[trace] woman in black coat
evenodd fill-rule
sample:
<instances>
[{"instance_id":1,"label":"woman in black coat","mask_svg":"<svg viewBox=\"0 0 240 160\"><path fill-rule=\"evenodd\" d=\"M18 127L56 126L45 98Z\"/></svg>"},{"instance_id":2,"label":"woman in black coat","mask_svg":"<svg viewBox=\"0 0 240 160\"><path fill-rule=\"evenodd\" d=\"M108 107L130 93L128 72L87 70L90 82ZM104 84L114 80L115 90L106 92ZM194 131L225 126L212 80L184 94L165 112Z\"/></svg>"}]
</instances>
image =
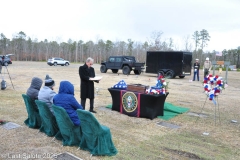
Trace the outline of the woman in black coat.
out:
<instances>
[{"instance_id":1,"label":"woman in black coat","mask_svg":"<svg viewBox=\"0 0 240 160\"><path fill-rule=\"evenodd\" d=\"M87 97L88 98L90 99L90 112L96 113L97 112L93 110L94 106L94 81L93 81L89 79L96 77L95 76L95 72L93 67L92 66L94 61L93 59L89 57L86 61L84 65L79 67L79 75L81 80L80 89L81 94L80 96L81 100L81 104L84 110L85 110L85 105ZM98 83L98 81L95 81L96 82Z\"/></svg>"}]
</instances>

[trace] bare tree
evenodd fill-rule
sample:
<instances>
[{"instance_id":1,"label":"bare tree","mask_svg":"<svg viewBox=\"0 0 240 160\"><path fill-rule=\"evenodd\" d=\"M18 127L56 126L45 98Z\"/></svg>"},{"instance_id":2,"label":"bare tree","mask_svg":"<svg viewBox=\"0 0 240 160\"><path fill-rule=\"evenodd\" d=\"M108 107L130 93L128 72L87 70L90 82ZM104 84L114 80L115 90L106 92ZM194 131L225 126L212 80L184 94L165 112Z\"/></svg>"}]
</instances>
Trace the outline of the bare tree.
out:
<instances>
[{"instance_id":1,"label":"bare tree","mask_svg":"<svg viewBox=\"0 0 240 160\"><path fill-rule=\"evenodd\" d=\"M162 31L153 31L151 35L151 39L149 41L151 51L152 50L161 50L161 37L163 33Z\"/></svg>"},{"instance_id":2,"label":"bare tree","mask_svg":"<svg viewBox=\"0 0 240 160\"><path fill-rule=\"evenodd\" d=\"M110 53L113 48L114 45L112 41L108 40L106 42L106 53L104 58L105 60L109 57Z\"/></svg>"},{"instance_id":3,"label":"bare tree","mask_svg":"<svg viewBox=\"0 0 240 160\"><path fill-rule=\"evenodd\" d=\"M23 56L24 44L26 36L26 34L24 32L20 31L17 35L16 34L14 38L16 41L15 46L16 44L16 51L18 52L14 53L17 55L17 60L20 60L18 59L23 60L23 58L22 54Z\"/></svg>"},{"instance_id":4,"label":"bare tree","mask_svg":"<svg viewBox=\"0 0 240 160\"><path fill-rule=\"evenodd\" d=\"M6 54L6 53L7 39L3 33L1 33L0 36L0 49L1 47L0 52L2 54Z\"/></svg>"},{"instance_id":5,"label":"bare tree","mask_svg":"<svg viewBox=\"0 0 240 160\"><path fill-rule=\"evenodd\" d=\"M142 46L142 47L146 52L148 50L149 46L148 42L146 40Z\"/></svg>"},{"instance_id":6,"label":"bare tree","mask_svg":"<svg viewBox=\"0 0 240 160\"><path fill-rule=\"evenodd\" d=\"M99 54L99 60L101 64L103 58L102 56L102 52L103 53L105 49L105 45L106 45L104 41L101 39L98 41L98 46L99 52L100 56Z\"/></svg>"},{"instance_id":7,"label":"bare tree","mask_svg":"<svg viewBox=\"0 0 240 160\"><path fill-rule=\"evenodd\" d=\"M128 39L128 45L127 43L128 49L128 55L131 56L132 56L133 52L133 46L134 42L130 39Z\"/></svg>"},{"instance_id":8,"label":"bare tree","mask_svg":"<svg viewBox=\"0 0 240 160\"><path fill-rule=\"evenodd\" d=\"M225 48L222 52L223 61L227 60L226 59L227 54L227 50Z\"/></svg>"},{"instance_id":9,"label":"bare tree","mask_svg":"<svg viewBox=\"0 0 240 160\"><path fill-rule=\"evenodd\" d=\"M83 59L83 42L85 41L80 40L78 42L79 50L79 54L80 56L81 54L81 58L79 55L79 57L78 61L81 62Z\"/></svg>"},{"instance_id":10,"label":"bare tree","mask_svg":"<svg viewBox=\"0 0 240 160\"><path fill-rule=\"evenodd\" d=\"M240 68L240 45L237 49L237 68Z\"/></svg>"},{"instance_id":11,"label":"bare tree","mask_svg":"<svg viewBox=\"0 0 240 160\"><path fill-rule=\"evenodd\" d=\"M169 47L168 45L169 50L172 50L174 43L172 38L169 38Z\"/></svg>"},{"instance_id":12,"label":"bare tree","mask_svg":"<svg viewBox=\"0 0 240 160\"><path fill-rule=\"evenodd\" d=\"M192 49L192 45L190 41L190 36L188 35L185 37L183 37L184 49L182 50L187 51L191 51Z\"/></svg>"},{"instance_id":13,"label":"bare tree","mask_svg":"<svg viewBox=\"0 0 240 160\"><path fill-rule=\"evenodd\" d=\"M45 39L44 42L46 49L45 59L48 60L49 52L49 44L47 39Z\"/></svg>"},{"instance_id":14,"label":"bare tree","mask_svg":"<svg viewBox=\"0 0 240 160\"><path fill-rule=\"evenodd\" d=\"M119 46L121 55L125 55L126 51L126 46L127 46L126 42L122 41L120 41L120 45Z\"/></svg>"}]
</instances>

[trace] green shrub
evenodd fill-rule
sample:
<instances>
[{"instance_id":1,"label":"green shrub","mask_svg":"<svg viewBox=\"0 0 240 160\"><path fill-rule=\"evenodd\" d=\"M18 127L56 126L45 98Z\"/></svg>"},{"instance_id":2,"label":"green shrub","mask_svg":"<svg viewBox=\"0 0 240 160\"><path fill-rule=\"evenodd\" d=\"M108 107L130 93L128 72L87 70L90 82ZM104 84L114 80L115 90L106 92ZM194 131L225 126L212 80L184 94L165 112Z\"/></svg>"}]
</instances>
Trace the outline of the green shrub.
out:
<instances>
[{"instance_id":1,"label":"green shrub","mask_svg":"<svg viewBox=\"0 0 240 160\"><path fill-rule=\"evenodd\" d=\"M226 68L225 67L221 70L226 71ZM231 71L230 67L229 69L228 67L228 71Z\"/></svg>"}]
</instances>

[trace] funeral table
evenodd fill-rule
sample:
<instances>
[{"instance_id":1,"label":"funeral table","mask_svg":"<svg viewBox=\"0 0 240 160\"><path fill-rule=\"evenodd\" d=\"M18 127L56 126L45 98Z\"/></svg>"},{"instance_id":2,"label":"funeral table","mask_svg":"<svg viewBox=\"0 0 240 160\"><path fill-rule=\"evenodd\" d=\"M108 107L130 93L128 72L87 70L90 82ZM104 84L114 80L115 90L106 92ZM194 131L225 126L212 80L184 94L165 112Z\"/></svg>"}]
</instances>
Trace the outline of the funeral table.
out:
<instances>
[{"instance_id":1,"label":"funeral table","mask_svg":"<svg viewBox=\"0 0 240 160\"><path fill-rule=\"evenodd\" d=\"M166 98L169 93L163 94L148 94L123 90L118 89L108 88L112 98L112 110L114 110L130 116L133 116L146 118L153 119L157 117L158 116L163 116L164 103Z\"/></svg>"}]
</instances>

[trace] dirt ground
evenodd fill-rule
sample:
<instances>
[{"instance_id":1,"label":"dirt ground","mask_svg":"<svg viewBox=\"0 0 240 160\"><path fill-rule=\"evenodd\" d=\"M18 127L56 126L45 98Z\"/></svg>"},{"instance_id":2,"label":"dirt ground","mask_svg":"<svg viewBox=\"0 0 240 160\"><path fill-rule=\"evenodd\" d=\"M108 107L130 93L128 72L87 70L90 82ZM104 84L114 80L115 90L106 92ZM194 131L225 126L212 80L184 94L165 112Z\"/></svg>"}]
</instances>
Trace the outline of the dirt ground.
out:
<instances>
[{"instance_id":1,"label":"dirt ground","mask_svg":"<svg viewBox=\"0 0 240 160\"><path fill-rule=\"evenodd\" d=\"M2 75L7 82L7 88L4 90L0 90L0 118L21 125L18 129L7 130L0 126L0 159L12 159L9 156L28 154L49 154L54 155L65 152L68 152L83 159L240 159L240 124L239 94L240 92L240 72L232 71L228 72L228 76L227 81L228 85L218 97L218 105L215 106L212 101L206 100L206 96L203 90L202 80L203 74L200 70L200 81L191 81L193 76L188 76L182 79L178 78L173 79L169 79L169 94L165 101L175 105L189 108L191 113L201 113L207 117L202 117L192 116L187 113L182 114L167 121L157 118L150 120L151 119L129 117L105 107L113 102L108 89L121 80L125 80L126 84L135 83L152 86L156 85L156 75L143 73L137 76L132 73L129 75L123 75L121 70L116 75L109 70L105 73L100 73L100 65L94 64L96 75L103 77L100 83L95 83L95 87L99 90L95 98L95 109L97 113L95 116L101 124L108 126L111 131L113 140L115 145L118 150L118 155L111 157L97 156L91 157L89 152L81 150L77 150L77 147L62 146L60 141L51 142L52 137L48 137L43 133L38 133L38 130L29 128L23 123L27 116L25 105L23 100L20 94L25 94L30 84L32 77L38 77L44 79L47 73L55 80L55 84L54 90L58 92L59 83L63 80L68 80L74 85L75 93L75 97L80 103L80 79L78 73L78 69L81 64L72 64L69 66L49 66L44 62L19 62L15 61L7 67L8 71L5 68ZM180 126L180 129L173 129L156 125L162 121ZM226 73L222 72L220 76L225 77ZM89 109L89 101L87 101L86 108ZM234 124L232 120L238 121ZM205 136L203 133L209 133Z\"/></svg>"}]
</instances>

